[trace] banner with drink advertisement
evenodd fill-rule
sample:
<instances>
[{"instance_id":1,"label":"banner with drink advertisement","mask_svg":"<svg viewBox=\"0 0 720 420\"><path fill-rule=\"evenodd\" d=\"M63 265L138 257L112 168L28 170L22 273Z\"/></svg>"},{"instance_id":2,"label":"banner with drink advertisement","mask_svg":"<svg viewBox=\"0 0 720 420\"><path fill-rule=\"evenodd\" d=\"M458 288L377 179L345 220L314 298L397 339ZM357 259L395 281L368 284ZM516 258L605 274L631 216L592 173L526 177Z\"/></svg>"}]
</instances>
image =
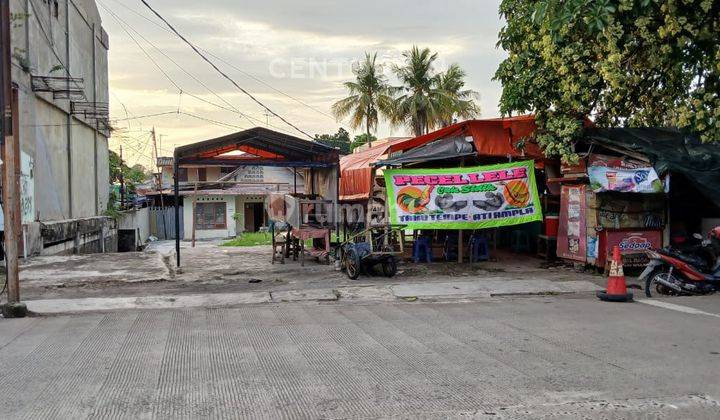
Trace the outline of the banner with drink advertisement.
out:
<instances>
[{"instance_id":1,"label":"banner with drink advertisement","mask_svg":"<svg viewBox=\"0 0 720 420\"><path fill-rule=\"evenodd\" d=\"M465 168L431 169L387 169L384 173L387 188L390 223L406 225L410 229L479 229L520 224L542 220L542 212L535 177L534 164L531 160L512 163Z\"/></svg>"},{"instance_id":2,"label":"banner with drink advertisement","mask_svg":"<svg viewBox=\"0 0 720 420\"><path fill-rule=\"evenodd\" d=\"M616 168L604 166L590 166L587 170L590 182L591 189L595 192L613 191L641 193L660 193L664 191L664 185L658 176L654 168L650 167L630 169L624 168Z\"/></svg>"}]
</instances>

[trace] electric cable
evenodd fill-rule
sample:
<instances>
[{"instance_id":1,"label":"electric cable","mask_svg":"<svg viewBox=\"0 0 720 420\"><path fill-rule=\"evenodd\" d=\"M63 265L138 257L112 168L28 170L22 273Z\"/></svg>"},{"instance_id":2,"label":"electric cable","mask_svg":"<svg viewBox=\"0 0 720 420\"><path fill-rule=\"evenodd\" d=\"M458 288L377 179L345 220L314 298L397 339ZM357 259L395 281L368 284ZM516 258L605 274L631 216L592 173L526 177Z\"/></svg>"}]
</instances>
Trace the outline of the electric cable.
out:
<instances>
[{"instance_id":1,"label":"electric cable","mask_svg":"<svg viewBox=\"0 0 720 420\"><path fill-rule=\"evenodd\" d=\"M238 67L228 61L206 49L202 48L198 46L198 49L221 62L245 76L282 95L302 105L307 108L336 121L335 117L305 102L300 99L281 90L275 87L261 78ZM112 0L112 1L139 17L168 33L172 33L172 31L137 11L124 4L118 0Z\"/></svg>"},{"instance_id":2,"label":"electric cable","mask_svg":"<svg viewBox=\"0 0 720 420\"><path fill-rule=\"evenodd\" d=\"M197 47L185 37L181 33L150 5L148 4L146 0L140 0L143 4L168 26L174 33L217 72L224 78L234 85L234 86L260 106L286 124L309 138L314 140L314 137L309 134L292 123L271 109L249 92L243 88L234 80L221 70L216 64L200 51L199 51Z\"/></svg>"}]
</instances>

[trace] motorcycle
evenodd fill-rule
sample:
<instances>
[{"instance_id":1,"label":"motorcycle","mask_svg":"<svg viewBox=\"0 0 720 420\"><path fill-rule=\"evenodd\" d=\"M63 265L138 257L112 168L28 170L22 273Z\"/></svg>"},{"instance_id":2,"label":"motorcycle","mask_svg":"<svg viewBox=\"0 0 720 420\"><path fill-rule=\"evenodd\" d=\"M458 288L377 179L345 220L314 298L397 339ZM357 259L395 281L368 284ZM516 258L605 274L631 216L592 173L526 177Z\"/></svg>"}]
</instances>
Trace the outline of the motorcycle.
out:
<instances>
[{"instance_id":1,"label":"motorcycle","mask_svg":"<svg viewBox=\"0 0 720 420\"><path fill-rule=\"evenodd\" d=\"M685 251L668 248L647 251L650 261L638 279L645 282L645 293L647 297L652 297L651 290L654 284L656 292L662 295L695 295L710 294L720 290L720 264L718 264L717 250L720 249L720 225L712 230L705 241L699 234L693 236L703 242L698 245Z\"/></svg>"}]
</instances>

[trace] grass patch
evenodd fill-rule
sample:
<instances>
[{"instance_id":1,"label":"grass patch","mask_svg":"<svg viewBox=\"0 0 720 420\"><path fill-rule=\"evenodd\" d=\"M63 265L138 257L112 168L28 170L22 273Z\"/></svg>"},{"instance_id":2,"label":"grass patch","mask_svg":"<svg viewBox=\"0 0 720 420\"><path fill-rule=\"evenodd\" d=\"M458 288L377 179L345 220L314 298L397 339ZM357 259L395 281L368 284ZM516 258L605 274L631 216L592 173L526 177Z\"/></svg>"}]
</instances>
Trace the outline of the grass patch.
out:
<instances>
[{"instance_id":1,"label":"grass patch","mask_svg":"<svg viewBox=\"0 0 720 420\"><path fill-rule=\"evenodd\" d=\"M219 246L234 247L272 245L272 238L270 233L252 232L246 232L233 239L225 242ZM331 241L338 241L339 237L333 232L331 235ZM312 241L311 239L304 242L306 247L312 247Z\"/></svg>"},{"instance_id":2,"label":"grass patch","mask_svg":"<svg viewBox=\"0 0 720 420\"><path fill-rule=\"evenodd\" d=\"M233 239L228 241L221 244L221 246L234 247L268 245L272 245L272 238L269 233L251 232L249 233L244 233Z\"/></svg>"}]
</instances>

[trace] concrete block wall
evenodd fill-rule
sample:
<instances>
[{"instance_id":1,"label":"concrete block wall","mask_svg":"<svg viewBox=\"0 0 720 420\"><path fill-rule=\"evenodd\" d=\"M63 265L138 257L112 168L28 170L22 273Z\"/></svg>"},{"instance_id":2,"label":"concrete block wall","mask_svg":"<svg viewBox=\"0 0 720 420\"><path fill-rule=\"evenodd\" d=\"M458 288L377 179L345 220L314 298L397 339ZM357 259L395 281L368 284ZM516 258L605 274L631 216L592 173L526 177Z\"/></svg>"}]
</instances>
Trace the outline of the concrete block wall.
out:
<instances>
[{"instance_id":1,"label":"concrete block wall","mask_svg":"<svg viewBox=\"0 0 720 420\"><path fill-rule=\"evenodd\" d=\"M37 246L47 239L35 236L42 230L34 227L39 223L99 217L106 210L109 197L109 165L107 132L98 129L96 120L77 115L70 115L71 100L53 97L53 93L33 92L31 76L75 77L83 79L84 99L75 98L74 101L107 103L109 98L107 51L109 47L108 37L102 27L96 4L93 0L59 0L57 17L54 13L55 2L39 0L10 0L10 8L14 18L11 35L13 51L12 79L18 89L19 131L21 150L32 159L33 197L22 197L33 200L35 214L23 219L33 252L42 249L44 254L55 246Z\"/></svg>"}]
</instances>

